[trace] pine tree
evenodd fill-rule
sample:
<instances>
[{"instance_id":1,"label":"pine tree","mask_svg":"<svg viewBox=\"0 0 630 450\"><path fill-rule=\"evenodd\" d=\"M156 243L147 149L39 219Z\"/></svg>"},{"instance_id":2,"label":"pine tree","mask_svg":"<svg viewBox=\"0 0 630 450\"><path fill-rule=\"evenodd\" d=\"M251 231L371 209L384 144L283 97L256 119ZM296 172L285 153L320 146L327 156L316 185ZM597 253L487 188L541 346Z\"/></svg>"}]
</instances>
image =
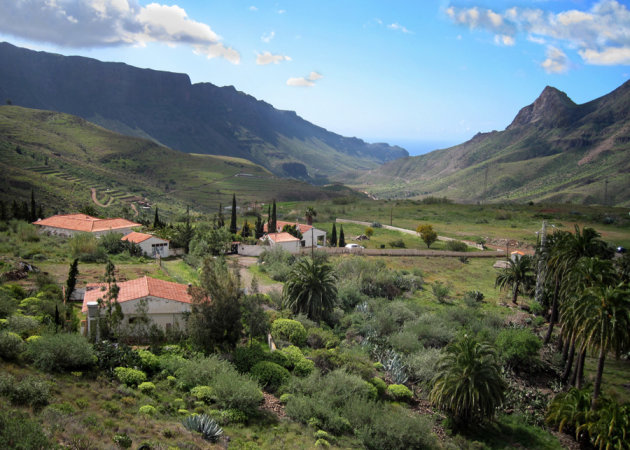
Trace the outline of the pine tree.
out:
<instances>
[{"instance_id":1,"label":"pine tree","mask_svg":"<svg viewBox=\"0 0 630 450\"><path fill-rule=\"evenodd\" d=\"M31 222L33 222L37 220L36 214L37 215L35 199L34 195L34 191L35 190L31 189L30 211L29 220Z\"/></svg>"},{"instance_id":2,"label":"pine tree","mask_svg":"<svg viewBox=\"0 0 630 450\"><path fill-rule=\"evenodd\" d=\"M236 203L235 194L233 194L232 205L231 215L231 219L229 231L233 234L236 234L238 230L237 229L236 208Z\"/></svg>"},{"instance_id":3,"label":"pine tree","mask_svg":"<svg viewBox=\"0 0 630 450\"><path fill-rule=\"evenodd\" d=\"M78 265L79 259L74 259L73 263L71 263L68 276L66 283L66 289L65 296L64 300L66 303L70 301L71 296L75 288L77 280L77 277L79 273L78 269Z\"/></svg>"},{"instance_id":4,"label":"pine tree","mask_svg":"<svg viewBox=\"0 0 630 450\"><path fill-rule=\"evenodd\" d=\"M153 227L154 229L158 229L162 227L162 222L161 222L159 217L158 206L156 205L155 213L154 218Z\"/></svg>"},{"instance_id":5,"label":"pine tree","mask_svg":"<svg viewBox=\"0 0 630 450\"><path fill-rule=\"evenodd\" d=\"M330 243L331 247L336 247L337 245L337 234L336 225L334 222L333 225L330 239Z\"/></svg>"},{"instance_id":6,"label":"pine tree","mask_svg":"<svg viewBox=\"0 0 630 450\"><path fill-rule=\"evenodd\" d=\"M339 241L339 247L345 247L346 243L345 242L345 238L343 229L343 225L340 226Z\"/></svg>"},{"instance_id":7,"label":"pine tree","mask_svg":"<svg viewBox=\"0 0 630 450\"><path fill-rule=\"evenodd\" d=\"M268 228L268 232L271 233L276 233L277 231L276 207L276 205L275 198L273 201L272 208L271 217L269 221Z\"/></svg>"}]
</instances>

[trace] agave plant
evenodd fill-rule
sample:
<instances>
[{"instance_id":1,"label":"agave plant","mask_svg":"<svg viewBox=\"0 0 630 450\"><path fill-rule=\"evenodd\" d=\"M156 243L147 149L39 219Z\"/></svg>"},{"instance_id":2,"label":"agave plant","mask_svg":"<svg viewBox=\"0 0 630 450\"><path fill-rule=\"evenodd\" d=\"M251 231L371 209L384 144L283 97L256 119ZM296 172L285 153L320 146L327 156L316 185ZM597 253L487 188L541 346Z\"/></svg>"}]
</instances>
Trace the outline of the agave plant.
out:
<instances>
[{"instance_id":1,"label":"agave plant","mask_svg":"<svg viewBox=\"0 0 630 450\"><path fill-rule=\"evenodd\" d=\"M191 431L199 432L205 440L212 442L216 442L223 433L222 428L218 425L216 421L205 414L200 415L192 415L185 418L182 422L183 426Z\"/></svg>"}]
</instances>

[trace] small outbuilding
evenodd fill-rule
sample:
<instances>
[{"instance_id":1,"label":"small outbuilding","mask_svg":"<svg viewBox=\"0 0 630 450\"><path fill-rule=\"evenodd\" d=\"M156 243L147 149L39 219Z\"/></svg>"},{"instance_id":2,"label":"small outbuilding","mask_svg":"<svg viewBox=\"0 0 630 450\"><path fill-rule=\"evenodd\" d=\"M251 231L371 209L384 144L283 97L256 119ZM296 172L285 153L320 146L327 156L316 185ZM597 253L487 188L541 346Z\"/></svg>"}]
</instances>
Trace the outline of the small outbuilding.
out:
<instances>
[{"instance_id":1,"label":"small outbuilding","mask_svg":"<svg viewBox=\"0 0 630 450\"><path fill-rule=\"evenodd\" d=\"M279 247L291 253L298 253L300 250L300 239L293 236L287 232L281 232L277 233L273 233L265 234L261 239L262 241L267 243L273 247Z\"/></svg>"},{"instance_id":2,"label":"small outbuilding","mask_svg":"<svg viewBox=\"0 0 630 450\"><path fill-rule=\"evenodd\" d=\"M297 230L299 230L302 235L300 242L300 247L322 246L326 246L326 231L320 230L311 225L301 224L297 222L276 221L277 232L281 232L285 226L295 226ZM268 232L268 224L264 224L264 232Z\"/></svg>"},{"instance_id":3,"label":"small outbuilding","mask_svg":"<svg viewBox=\"0 0 630 450\"><path fill-rule=\"evenodd\" d=\"M132 232L122 237L122 240L132 242L138 245L142 250L144 255L149 257L156 258L159 256L162 258L166 258L170 256L170 241L158 237L150 234L136 232Z\"/></svg>"}]
</instances>

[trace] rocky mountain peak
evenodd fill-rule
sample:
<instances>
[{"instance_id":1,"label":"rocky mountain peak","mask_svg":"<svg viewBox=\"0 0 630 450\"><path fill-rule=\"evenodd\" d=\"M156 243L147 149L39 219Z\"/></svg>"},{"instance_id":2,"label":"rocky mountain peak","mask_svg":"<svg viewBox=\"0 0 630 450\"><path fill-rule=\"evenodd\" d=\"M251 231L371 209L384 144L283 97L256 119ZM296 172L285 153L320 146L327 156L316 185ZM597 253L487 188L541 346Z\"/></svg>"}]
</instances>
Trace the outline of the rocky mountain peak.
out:
<instances>
[{"instance_id":1,"label":"rocky mountain peak","mask_svg":"<svg viewBox=\"0 0 630 450\"><path fill-rule=\"evenodd\" d=\"M556 127L566 125L570 123L573 113L577 106L565 93L551 86L546 86L539 97L532 104L522 108L508 128L511 129L527 125L536 123L552 127Z\"/></svg>"}]
</instances>

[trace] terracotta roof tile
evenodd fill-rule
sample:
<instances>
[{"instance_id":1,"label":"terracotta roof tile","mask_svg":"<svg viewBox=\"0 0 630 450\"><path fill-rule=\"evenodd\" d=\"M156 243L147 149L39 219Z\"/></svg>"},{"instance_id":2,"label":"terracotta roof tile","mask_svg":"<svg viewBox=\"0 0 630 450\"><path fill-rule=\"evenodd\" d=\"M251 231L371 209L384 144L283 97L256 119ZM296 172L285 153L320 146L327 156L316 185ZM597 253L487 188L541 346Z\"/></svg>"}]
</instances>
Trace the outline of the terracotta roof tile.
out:
<instances>
[{"instance_id":1,"label":"terracotta roof tile","mask_svg":"<svg viewBox=\"0 0 630 450\"><path fill-rule=\"evenodd\" d=\"M277 227L277 231L281 231L284 227L286 225L294 226L294 225L298 227L299 231L303 234L313 228L313 226L304 224L301 224L297 222L279 221L276 222ZM264 232L268 232L268 224L264 224L263 230Z\"/></svg>"},{"instance_id":2,"label":"terracotta roof tile","mask_svg":"<svg viewBox=\"0 0 630 450\"><path fill-rule=\"evenodd\" d=\"M33 223L36 225L53 227L77 231L90 232L94 232L112 230L141 226L143 225L120 218L104 219L97 218L83 214L70 214L68 215L56 215L45 219L41 219Z\"/></svg>"},{"instance_id":3,"label":"terracotta roof tile","mask_svg":"<svg viewBox=\"0 0 630 450\"><path fill-rule=\"evenodd\" d=\"M271 233L267 234L268 238L272 240L272 241L276 243L283 242L288 242L297 241L301 240L297 238L286 232L281 232L279 233Z\"/></svg>"},{"instance_id":4,"label":"terracotta roof tile","mask_svg":"<svg viewBox=\"0 0 630 450\"><path fill-rule=\"evenodd\" d=\"M137 244L145 241L153 237L160 240L164 241L169 242L169 241L150 234L143 233L137 232L132 232L122 238L121 240L124 240L136 243Z\"/></svg>"},{"instance_id":5,"label":"terracotta roof tile","mask_svg":"<svg viewBox=\"0 0 630 450\"><path fill-rule=\"evenodd\" d=\"M165 281L145 276L145 277L133 280L117 283L119 289L118 302L120 303L137 299L149 296L157 297L185 303L191 303L191 297L188 293L188 285ZM106 294L107 284L103 283L93 283L87 285L83 303L82 311L86 312L88 303L93 302L97 302L99 298L103 298Z\"/></svg>"}]
</instances>

